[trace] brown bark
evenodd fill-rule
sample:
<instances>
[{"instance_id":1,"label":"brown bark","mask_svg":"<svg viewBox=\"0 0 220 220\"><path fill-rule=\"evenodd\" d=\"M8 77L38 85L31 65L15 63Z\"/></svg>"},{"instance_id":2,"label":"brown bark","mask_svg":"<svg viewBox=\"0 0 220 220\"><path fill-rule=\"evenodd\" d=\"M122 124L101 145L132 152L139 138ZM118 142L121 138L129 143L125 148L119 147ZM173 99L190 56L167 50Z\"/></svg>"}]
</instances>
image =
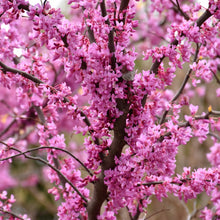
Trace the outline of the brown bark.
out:
<instances>
[{"instance_id":1,"label":"brown bark","mask_svg":"<svg viewBox=\"0 0 220 220\"><path fill-rule=\"evenodd\" d=\"M120 157L123 148L126 143L124 139L125 135L126 120L129 108L129 105L126 100L118 100L118 106L117 104L118 109L123 111L124 113L117 119L116 120L114 126L114 137L112 143L110 147L108 156L105 157L101 166L102 171L94 185L94 191L92 197L92 198L89 202L87 207L88 215L88 219L91 220L96 220L98 215L100 214L100 210L103 203L107 198L108 194L107 191L107 187L104 183L104 172L107 170L116 168L115 167L115 156Z\"/></svg>"}]
</instances>

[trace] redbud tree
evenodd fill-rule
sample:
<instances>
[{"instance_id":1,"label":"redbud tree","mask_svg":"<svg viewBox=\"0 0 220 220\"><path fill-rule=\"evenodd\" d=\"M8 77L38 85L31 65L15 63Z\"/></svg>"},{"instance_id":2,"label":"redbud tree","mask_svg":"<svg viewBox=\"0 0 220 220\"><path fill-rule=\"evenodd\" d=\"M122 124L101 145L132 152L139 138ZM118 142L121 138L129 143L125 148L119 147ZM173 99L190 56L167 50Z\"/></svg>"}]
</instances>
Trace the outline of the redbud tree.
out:
<instances>
[{"instance_id":1,"label":"redbud tree","mask_svg":"<svg viewBox=\"0 0 220 220\"><path fill-rule=\"evenodd\" d=\"M216 101L220 95L220 74L220 0L210 0L206 9L195 0L154 0L142 2L133 0L68 0L68 13L62 14L61 10L52 8L47 0L41 1L41 4L31 5L27 0L1 0L0 9L0 142L1 180L0 207L1 219L31 219L26 215L14 211L12 205L17 199L5 191L19 184L24 187L29 184L35 185L40 175L53 185L48 191L57 202L57 215L60 220L79 219L117 219L119 211L123 209L127 214L126 219L147 219L149 206L153 196L161 201L170 194L185 202L204 192L210 197L209 206L200 210L200 219L220 219L220 135L220 109ZM184 167L182 172L176 172L177 155L179 147L184 148L193 138L201 143L209 139L209 150L206 156L210 165L195 169ZM38 175L22 184L17 181L10 171L14 161L26 162L31 161L41 165L42 170ZM207 99L204 109L204 102L197 103L205 97L207 85L215 88L211 96L215 98L213 103ZM73 138L78 135L81 140L81 145ZM146 68L140 68L140 61Z\"/></svg>"}]
</instances>

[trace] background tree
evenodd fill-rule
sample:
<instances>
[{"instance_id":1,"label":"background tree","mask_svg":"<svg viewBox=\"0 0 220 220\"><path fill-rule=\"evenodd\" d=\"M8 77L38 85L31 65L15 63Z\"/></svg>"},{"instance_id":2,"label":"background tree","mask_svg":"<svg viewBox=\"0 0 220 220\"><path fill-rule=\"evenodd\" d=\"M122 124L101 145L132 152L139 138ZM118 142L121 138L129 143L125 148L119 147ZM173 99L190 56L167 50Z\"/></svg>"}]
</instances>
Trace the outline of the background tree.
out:
<instances>
[{"instance_id":1,"label":"background tree","mask_svg":"<svg viewBox=\"0 0 220 220\"><path fill-rule=\"evenodd\" d=\"M220 1L210 0L207 9L201 7L196 1L173 0L156 0L141 2L130 0L69 0L69 11L66 17L57 9L52 8L47 0L33 6L24 0L1 0L0 7L0 130L0 153L2 172L0 212L3 218L20 219L30 219L25 215L20 215L11 207L15 200L13 195L7 197L5 189L29 187L38 200L50 204L45 206L48 212L54 213L54 207L50 197L44 197L49 182L53 184L49 190L57 202L57 216L61 219L116 219L121 217L117 214L123 210L122 219L146 219L150 217L147 209L155 196L159 201L171 194L186 202L205 192L210 197L210 204L199 211L196 206L192 212L188 211L188 218L199 216L204 219L220 219L220 194L219 190L220 178L220 146L219 142L220 120L219 106L217 100L220 95L219 84L220 38ZM200 168L193 166L183 167L183 171L176 169L178 149L189 146L193 148L192 144L195 140L202 144L205 140L209 149L207 156L209 162ZM32 218L47 218L36 214ZM20 173L17 177L13 173Z\"/></svg>"}]
</instances>

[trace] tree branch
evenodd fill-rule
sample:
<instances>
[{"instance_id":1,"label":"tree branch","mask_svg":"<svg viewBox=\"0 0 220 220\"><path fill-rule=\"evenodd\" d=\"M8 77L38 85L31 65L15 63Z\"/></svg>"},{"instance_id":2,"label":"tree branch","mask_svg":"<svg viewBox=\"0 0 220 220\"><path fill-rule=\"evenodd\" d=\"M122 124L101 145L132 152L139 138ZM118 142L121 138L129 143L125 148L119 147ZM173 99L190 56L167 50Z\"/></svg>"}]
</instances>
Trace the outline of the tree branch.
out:
<instances>
[{"instance_id":1,"label":"tree branch","mask_svg":"<svg viewBox=\"0 0 220 220\"><path fill-rule=\"evenodd\" d=\"M113 28L112 28L109 33L108 36L108 47L111 54L111 66L113 70L115 69L116 65L116 60L114 52L115 52L114 37L114 32ZM102 16L105 17L107 16L106 6L105 4L105 0L101 0L100 5ZM104 22L110 26L110 22L108 18L107 20Z\"/></svg>"},{"instance_id":2,"label":"tree branch","mask_svg":"<svg viewBox=\"0 0 220 220\"><path fill-rule=\"evenodd\" d=\"M41 123L44 124L46 124L46 120L44 115L40 107L38 106L34 106L34 108L36 111Z\"/></svg>"},{"instance_id":3,"label":"tree branch","mask_svg":"<svg viewBox=\"0 0 220 220\"><path fill-rule=\"evenodd\" d=\"M190 18L185 12L183 12L178 1L179 0L176 0L176 5L175 2L172 0L169 1L174 5L174 10L178 12L179 12L179 14L183 16L185 19L186 20L188 21Z\"/></svg>"},{"instance_id":4,"label":"tree branch","mask_svg":"<svg viewBox=\"0 0 220 220\"><path fill-rule=\"evenodd\" d=\"M173 98L171 102L173 102L180 96L184 89L186 84L188 81L190 77L190 75L192 71L192 69L190 68L184 79L184 80L179 90ZM197 60L200 47L197 43L197 46L195 54L193 61L194 62L198 61Z\"/></svg>"},{"instance_id":5,"label":"tree branch","mask_svg":"<svg viewBox=\"0 0 220 220\"><path fill-rule=\"evenodd\" d=\"M201 26L208 18L212 16L212 15L208 9L198 18L198 20L196 22L197 26L200 27L201 27ZM161 61L158 61L156 60L151 67L150 72L157 74L158 73L158 69L160 65L165 57L164 55L160 60ZM169 45L171 46L175 45L174 46L178 45L178 40L176 39Z\"/></svg>"},{"instance_id":6,"label":"tree branch","mask_svg":"<svg viewBox=\"0 0 220 220\"><path fill-rule=\"evenodd\" d=\"M160 210L145 218L144 220L150 219L152 217L162 212L166 211L170 211L170 209L164 209Z\"/></svg>"},{"instance_id":7,"label":"tree branch","mask_svg":"<svg viewBox=\"0 0 220 220\"><path fill-rule=\"evenodd\" d=\"M209 131L208 135L213 136L215 138L219 141L220 141L220 136L217 135L217 134L210 132Z\"/></svg>"},{"instance_id":8,"label":"tree branch","mask_svg":"<svg viewBox=\"0 0 220 220\"><path fill-rule=\"evenodd\" d=\"M177 183L177 181L172 181L168 183L178 185L180 186L183 185L183 184L188 182L189 181L195 180L195 178L186 178L184 179L179 179ZM151 181L153 182L140 183L135 186L150 186L154 185L153 186L162 184L166 181ZM212 180L207 179L204 181L208 182L212 182ZM220 185L220 184L217 183L217 185Z\"/></svg>"},{"instance_id":9,"label":"tree branch","mask_svg":"<svg viewBox=\"0 0 220 220\"><path fill-rule=\"evenodd\" d=\"M121 0L121 2L119 10L118 19L120 23L122 20L125 25L126 12L123 11L126 10L128 6L129 2L129 0ZM120 19L120 13L123 13L123 19Z\"/></svg>"},{"instance_id":10,"label":"tree branch","mask_svg":"<svg viewBox=\"0 0 220 220\"><path fill-rule=\"evenodd\" d=\"M208 18L212 16L211 12L207 9L199 18L196 22L196 23L198 27L202 27L201 26Z\"/></svg>"},{"instance_id":11,"label":"tree branch","mask_svg":"<svg viewBox=\"0 0 220 220\"><path fill-rule=\"evenodd\" d=\"M9 72L13 73L18 74L38 84L45 84L44 82L37 78L31 75L24 71L22 71L18 69L13 68L6 65L0 61L0 66L4 69L1 71L5 72ZM38 107L35 106L35 109L38 114L39 117L41 122L44 124L45 123L45 119L43 115L42 110ZM89 127L91 126L91 124L88 118L82 110L80 110L80 115L85 118L83 120L85 124ZM16 121L16 119L15 118L5 130L0 133L0 137L6 133ZM99 141L99 139L95 137L95 142L98 146L100 144ZM69 99L66 97L64 97L63 100L63 102L69 102ZM49 87L54 91L57 92L57 89L52 86ZM92 134L94 131L91 129L88 131Z\"/></svg>"},{"instance_id":12,"label":"tree branch","mask_svg":"<svg viewBox=\"0 0 220 220\"><path fill-rule=\"evenodd\" d=\"M215 72L214 74L214 71L210 69L210 70L213 74L215 79L216 79L217 83L220 84L220 80L216 74Z\"/></svg>"},{"instance_id":13,"label":"tree branch","mask_svg":"<svg viewBox=\"0 0 220 220\"><path fill-rule=\"evenodd\" d=\"M22 76L38 84L43 84L44 82L34 76L29 74L24 71L16 69L17 68L12 68L6 65L0 61L0 66L4 69L1 71L5 72L9 72L21 75Z\"/></svg>"},{"instance_id":14,"label":"tree branch","mask_svg":"<svg viewBox=\"0 0 220 220\"><path fill-rule=\"evenodd\" d=\"M18 154L10 156L10 157L0 159L0 161L2 161L15 158L16 157L21 156L21 155L35 151L41 150L44 149L52 149L56 150L61 151L69 155L75 160L88 172L90 176L94 176L93 175L90 170L86 167L84 163L75 156L70 152L64 149L56 147L50 146L40 146L42 147L38 147L30 149L27 150ZM1 141L0 142L1 143L9 147L10 149L15 150L17 148L13 148L9 146L5 143Z\"/></svg>"},{"instance_id":15,"label":"tree branch","mask_svg":"<svg viewBox=\"0 0 220 220\"><path fill-rule=\"evenodd\" d=\"M139 217L141 213L140 209L139 205L140 206L138 201L138 204L136 208L136 213L132 219L133 220L138 220ZM142 200L139 202L142 203Z\"/></svg>"},{"instance_id":16,"label":"tree branch","mask_svg":"<svg viewBox=\"0 0 220 220\"><path fill-rule=\"evenodd\" d=\"M1 137L6 133L7 133L12 126L16 123L17 119L13 119L15 120L12 120L10 124L0 133L0 137Z\"/></svg>"},{"instance_id":17,"label":"tree branch","mask_svg":"<svg viewBox=\"0 0 220 220\"><path fill-rule=\"evenodd\" d=\"M25 219L16 214L10 211L7 211L1 208L0 207L0 212L4 213L2 214L7 214L11 216L12 217L14 218L12 219L16 218L22 220L23 220Z\"/></svg>"},{"instance_id":18,"label":"tree branch","mask_svg":"<svg viewBox=\"0 0 220 220\"><path fill-rule=\"evenodd\" d=\"M190 68L187 73L182 83L181 87L180 87L178 92L176 94L171 101L171 103L174 103L182 93L190 77L191 72L192 74L192 69ZM169 111L169 109L165 111L164 112L161 118L159 123L162 124L163 124L167 115ZM193 62L197 62L195 61L197 60L200 47L197 43L197 46L195 54L193 61Z\"/></svg>"},{"instance_id":19,"label":"tree branch","mask_svg":"<svg viewBox=\"0 0 220 220\"><path fill-rule=\"evenodd\" d=\"M117 101L117 108L122 111L123 111L123 115L122 115L118 118L116 120L114 124L114 137L112 143L110 147L108 156L105 157L101 165L101 173L98 178L98 179L94 184L94 189L93 194L90 201L89 202L87 207L88 215L88 219L91 220L96 220L98 215L100 214L100 210L103 203L107 198L108 194L107 193L107 187L104 183L104 172L107 170L116 168L115 167L115 157L120 158L121 154L123 148L126 143L124 139L124 138L126 134L125 132L127 113L128 115L130 103L129 105L126 100L121 100L121 99Z\"/></svg>"},{"instance_id":20,"label":"tree branch","mask_svg":"<svg viewBox=\"0 0 220 220\"><path fill-rule=\"evenodd\" d=\"M19 150L13 147L11 147L5 143L4 142L0 142L3 143L11 149L15 150L15 151L19 152L19 154L11 156L12 157L4 158L0 159L0 161L3 161L14 158L14 157L23 155L25 158L37 161L39 161L48 166L56 172L57 172L58 175L62 176L62 177L75 191L86 203L87 205L88 201L87 200L73 184L62 174L60 170L55 167L43 159L39 157L30 156L26 154L26 153Z\"/></svg>"}]
</instances>

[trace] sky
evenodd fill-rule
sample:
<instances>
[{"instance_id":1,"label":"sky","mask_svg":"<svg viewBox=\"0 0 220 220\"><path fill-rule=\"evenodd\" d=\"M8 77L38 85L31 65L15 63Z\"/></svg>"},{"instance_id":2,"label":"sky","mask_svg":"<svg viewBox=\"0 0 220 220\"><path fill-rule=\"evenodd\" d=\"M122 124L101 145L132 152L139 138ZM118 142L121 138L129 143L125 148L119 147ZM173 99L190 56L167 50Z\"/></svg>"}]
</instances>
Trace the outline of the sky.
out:
<instances>
[{"instance_id":1,"label":"sky","mask_svg":"<svg viewBox=\"0 0 220 220\"><path fill-rule=\"evenodd\" d=\"M208 8L208 0L198 0L199 3L200 1L200 3L203 7Z\"/></svg>"},{"instance_id":2,"label":"sky","mask_svg":"<svg viewBox=\"0 0 220 220\"><path fill-rule=\"evenodd\" d=\"M63 2L67 2L69 0L47 0L49 1L51 6L55 8L57 8L61 7ZM45 1L43 0L29 0L30 4L34 4L39 3L42 1Z\"/></svg>"}]
</instances>

